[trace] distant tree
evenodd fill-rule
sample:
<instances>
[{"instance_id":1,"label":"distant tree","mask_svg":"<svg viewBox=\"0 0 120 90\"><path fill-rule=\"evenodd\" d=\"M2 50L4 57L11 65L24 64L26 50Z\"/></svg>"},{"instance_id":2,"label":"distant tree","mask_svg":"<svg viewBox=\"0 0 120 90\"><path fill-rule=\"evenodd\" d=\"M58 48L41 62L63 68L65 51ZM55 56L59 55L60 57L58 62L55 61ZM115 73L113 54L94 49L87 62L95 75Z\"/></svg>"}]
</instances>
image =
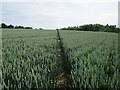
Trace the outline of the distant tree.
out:
<instances>
[{"instance_id":1,"label":"distant tree","mask_svg":"<svg viewBox=\"0 0 120 90\"><path fill-rule=\"evenodd\" d=\"M32 27L25 27L25 29L32 29Z\"/></svg>"},{"instance_id":2,"label":"distant tree","mask_svg":"<svg viewBox=\"0 0 120 90\"><path fill-rule=\"evenodd\" d=\"M120 33L120 28L117 28L116 32L119 33Z\"/></svg>"},{"instance_id":3,"label":"distant tree","mask_svg":"<svg viewBox=\"0 0 120 90\"><path fill-rule=\"evenodd\" d=\"M39 30L44 30L41 28L39 28Z\"/></svg>"},{"instance_id":4,"label":"distant tree","mask_svg":"<svg viewBox=\"0 0 120 90\"><path fill-rule=\"evenodd\" d=\"M15 29L24 29L24 27L22 26L15 26Z\"/></svg>"},{"instance_id":5,"label":"distant tree","mask_svg":"<svg viewBox=\"0 0 120 90\"><path fill-rule=\"evenodd\" d=\"M8 25L8 28L14 28L14 26L12 25Z\"/></svg>"},{"instance_id":6,"label":"distant tree","mask_svg":"<svg viewBox=\"0 0 120 90\"><path fill-rule=\"evenodd\" d=\"M7 28L8 26L4 23L2 23L1 26L1 28Z\"/></svg>"},{"instance_id":7,"label":"distant tree","mask_svg":"<svg viewBox=\"0 0 120 90\"><path fill-rule=\"evenodd\" d=\"M110 25L106 24L108 25L95 24L85 24L87 25L78 26L70 27L64 28L66 27L59 29L62 30L74 30L87 31L97 31L110 32L116 32L116 33L120 31L120 29L115 26L117 25Z\"/></svg>"}]
</instances>

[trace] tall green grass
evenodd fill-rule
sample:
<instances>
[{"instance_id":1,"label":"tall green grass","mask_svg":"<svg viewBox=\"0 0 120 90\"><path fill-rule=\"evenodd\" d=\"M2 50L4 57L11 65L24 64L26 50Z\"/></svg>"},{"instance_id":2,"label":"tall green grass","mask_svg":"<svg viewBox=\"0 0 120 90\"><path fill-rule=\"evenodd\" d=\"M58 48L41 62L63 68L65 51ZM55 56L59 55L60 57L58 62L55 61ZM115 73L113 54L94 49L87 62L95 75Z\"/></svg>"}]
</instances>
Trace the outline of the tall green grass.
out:
<instances>
[{"instance_id":1,"label":"tall green grass","mask_svg":"<svg viewBox=\"0 0 120 90\"><path fill-rule=\"evenodd\" d=\"M119 71L120 69L118 63L118 34L110 33L98 32L100 33L94 32L88 32L70 31L60 31L61 35L62 39L63 37L64 48L71 66L71 74L70 76L71 80L71 84L68 86L71 88L120 88L119 83Z\"/></svg>"},{"instance_id":2,"label":"tall green grass","mask_svg":"<svg viewBox=\"0 0 120 90\"><path fill-rule=\"evenodd\" d=\"M39 30L15 30L5 29L7 30L3 30L2 44L2 56L3 56L2 60L3 65L2 69L3 77L3 83L2 87L7 88L16 88L14 89L23 88L54 88L55 86L56 80L56 76L59 70L58 70L56 54L56 31L52 31L46 30L45 31ZM120 69L118 63L119 63L118 58L118 34L113 33L97 32L90 32L70 31L60 31L60 34L63 39L63 43L66 55L67 55L68 60L71 67L71 73L70 78L71 80L69 86L71 88L120 88L119 83L119 71Z\"/></svg>"},{"instance_id":3,"label":"tall green grass","mask_svg":"<svg viewBox=\"0 0 120 90\"><path fill-rule=\"evenodd\" d=\"M49 31L31 30L3 30L3 35L2 39L3 43L3 66L2 70L3 76L3 87L6 88L16 88L14 89L23 88L51 88L55 87L55 77L57 73L56 55L56 33L55 31Z\"/></svg>"}]
</instances>

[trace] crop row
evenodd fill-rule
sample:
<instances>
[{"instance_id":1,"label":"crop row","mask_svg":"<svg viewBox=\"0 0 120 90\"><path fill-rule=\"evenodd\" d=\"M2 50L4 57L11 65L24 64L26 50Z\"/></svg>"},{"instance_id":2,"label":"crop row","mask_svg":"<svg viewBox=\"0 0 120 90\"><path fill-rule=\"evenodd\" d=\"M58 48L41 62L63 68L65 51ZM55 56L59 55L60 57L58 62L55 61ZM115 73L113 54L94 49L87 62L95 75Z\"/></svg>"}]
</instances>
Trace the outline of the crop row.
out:
<instances>
[{"instance_id":1,"label":"crop row","mask_svg":"<svg viewBox=\"0 0 120 90\"><path fill-rule=\"evenodd\" d=\"M2 42L2 56L3 56L2 60L3 65L2 69L3 77L2 75L3 80L3 84L2 86L6 88L16 88L14 89L21 88L53 88L55 87L56 79L55 77L57 76L59 70L58 69L56 54L56 31L50 31L44 30L46 31L32 30L5 30L3 31ZM60 31L60 34L63 39L63 43L65 51L65 55L67 55L67 57L71 72L70 77L69 87L72 88L120 88L119 83L119 68L120 70L118 63L119 63L118 58L118 42L117 38L118 38L117 34L111 33L99 32L90 32L70 31Z\"/></svg>"},{"instance_id":2,"label":"crop row","mask_svg":"<svg viewBox=\"0 0 120 90\"><path fill-rule=\"evenodd\" d=\"M63 40L65 51L65 52L67 55L71 69L71 74L70 79L71 77L71 82L69 86L71 88L120 88L119 83L119 68L120 70L118 63L118 42L117 38L118 38L117 34L111 33L107 33L87 32L69 31L60 31L61 35L62 38L63 36Z\"/></svg>"},{"instance_id":3,"label":"crop row","mask_svg":"<svg viewBox=\"0 0 120 90\"><path fill-rule=\"evenodd\" d=\"M55 41L56 36L56 32L54 31L35 31L29 30L31 31L26 31L4 30L3 33L3 54L3 66L2 70L3 76L3 87L6 88L53 88L55 85L55 77L57 73L58 70L57 69L55 49L56 49L56 39ZM10 37L15 37L13 38ZM25 37L30 37L28 38ZM22 38L19 38L20 37Z\"/></svg>"}]
</instances>

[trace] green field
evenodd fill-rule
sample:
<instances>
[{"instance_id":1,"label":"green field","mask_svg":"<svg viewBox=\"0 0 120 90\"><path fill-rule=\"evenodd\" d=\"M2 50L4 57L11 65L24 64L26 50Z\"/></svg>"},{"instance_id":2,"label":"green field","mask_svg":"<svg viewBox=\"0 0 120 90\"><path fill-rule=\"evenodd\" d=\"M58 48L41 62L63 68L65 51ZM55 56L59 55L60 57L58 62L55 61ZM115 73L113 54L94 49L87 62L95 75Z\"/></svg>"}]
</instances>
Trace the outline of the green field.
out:
<instances>
[{"instance_id":1,"label":"green field","mask_svg":"<svg viewBox=\"0 0 120 90\"><path fill-rule=\"evenodd\" d=\"M2 49L3 61L3 66L2 70L4 82L3 80L3 87L8 88L54 88L55 86L56 79L55 78L59 70L57 65L56 48L56 38L57 34L56 31L52 30L10 30L4 29L2 35L3 51ZM71 70L69 87L72 88L120 88L119 83L119 68L120 70L118 63L118 33L93 32L71 31L60 31L60 34L63 40L64 49L67 56L68 62L71 66L70 69Z\"/></svg>"},{"instance_id":2,"label":"green field","mask_svg":"<svg viewBox=\"0 0 120 90\"><path fill-rule=\"evenodd\" d=\"M4 81L3 84L5 88L14 88L12 87L19 88L50 88L54 87L55 82L54 77L56 76L57 68L55 51L56 47L56 32L54 31L48 31L30 30L3 30L3 35L2 39L3 43L3 71L2 69L3 77Z\"/></svg>"},{"instance_id":3,"label":"green field","mask_svg":"<svg viewBox=\"0 0 120 90\"><path fill-rule=\"evenodd\" d=\"M120 70L118 63L119 63L118 58L118 34L113 33L97 32L88 32L70 31L60 31L61 35L62 38L63 36L64 47L65 51L68 56L68 59L70 63L71 67L71 82L70 87L73 88L80 88L78 87L87 88L116 88L120 87L119 84L119 68Z\"/></svg>"}]
</instances>

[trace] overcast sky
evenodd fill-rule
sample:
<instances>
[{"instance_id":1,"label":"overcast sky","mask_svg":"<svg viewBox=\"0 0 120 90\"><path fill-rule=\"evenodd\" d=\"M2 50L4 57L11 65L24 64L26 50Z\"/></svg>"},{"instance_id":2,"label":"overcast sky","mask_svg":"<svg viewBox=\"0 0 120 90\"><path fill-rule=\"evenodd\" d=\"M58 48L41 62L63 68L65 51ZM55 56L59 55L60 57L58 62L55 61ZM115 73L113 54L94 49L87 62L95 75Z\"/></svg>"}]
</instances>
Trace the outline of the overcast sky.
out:
<instances>
[{"instance_id":1,"label":"overcast sky","mask_svg":"<svg viewBox=\"0 0 120 90\"><path fill-rule=\"evenodd\" d=\"M4 23L16 25L31 26L35 28L48 28L53 29L71 26L77 26L87 24L94 24L98 23L103 24L107 24L118 25L118 1L120 0L3 0L5 1L0 1L0 8L2 8L2 11L1 13L0 11L0 15L2 15L2 19L0 19L0 22L4 22ZM1 6L2 4L2 7Z\"/></svg>"}]
</instances>

